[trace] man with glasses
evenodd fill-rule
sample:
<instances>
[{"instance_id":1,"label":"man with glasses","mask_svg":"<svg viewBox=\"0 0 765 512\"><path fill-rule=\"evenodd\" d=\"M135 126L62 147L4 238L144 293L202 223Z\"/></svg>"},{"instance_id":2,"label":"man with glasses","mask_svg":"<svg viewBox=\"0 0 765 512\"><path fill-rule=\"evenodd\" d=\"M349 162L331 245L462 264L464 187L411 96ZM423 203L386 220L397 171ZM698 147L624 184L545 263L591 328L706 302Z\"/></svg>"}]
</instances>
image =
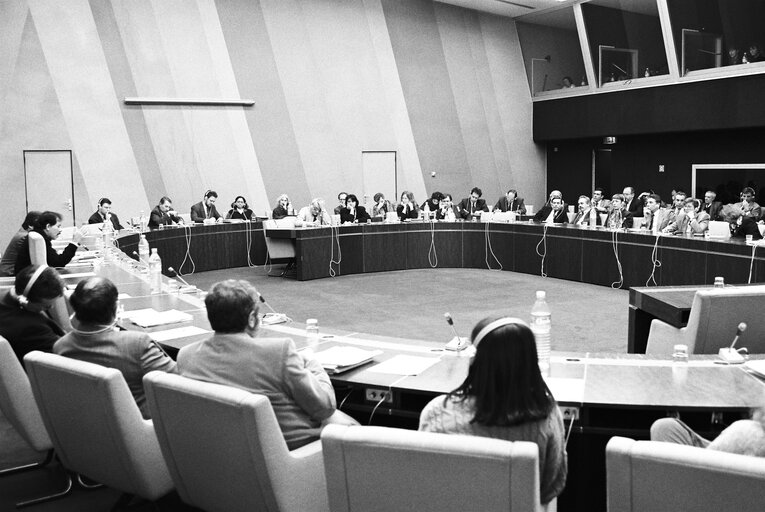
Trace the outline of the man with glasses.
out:
<instances>
[{"instance_id":1,"label":"man with glasses","mask_svg":"<svg viewBox=\"0 0 765 512\"><path fill-rule=\"evenodd\" d=\"M467 220L475 217L479 217L483 211L489 212L485 199L481 199L482 193L481 188L475 187L470 191L470 196L461 200L458 207L460 215L462 218Z\"/></svg>"}]
</instances>

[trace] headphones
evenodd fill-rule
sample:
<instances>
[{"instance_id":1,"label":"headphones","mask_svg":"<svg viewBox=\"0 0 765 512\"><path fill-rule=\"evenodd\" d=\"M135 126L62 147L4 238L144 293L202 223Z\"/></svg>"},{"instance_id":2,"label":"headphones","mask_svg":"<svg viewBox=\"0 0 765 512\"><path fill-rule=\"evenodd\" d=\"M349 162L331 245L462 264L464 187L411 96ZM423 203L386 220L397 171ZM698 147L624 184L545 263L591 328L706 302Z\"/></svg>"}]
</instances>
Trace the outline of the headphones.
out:
<instances>
[{"instance_id":1,"label":"headphones","mask_svg":"<svg viewBox=\"0 0 765 512\"><path fill-rule=\"evenodd\" d=\"M35 271L30 278L22 294L16 298L20 307L24 310L29 305L29 301L28 296L32 288L42 273L47 267L47 265L40 265Z\"/></svg>"},{"instance_id":2,"label":"headphones","mask_svg":"<svg viewBox=\"0 0 765 512\"><path fill-rule=\"evenodd\" d=\"M524 321L515 317L504 317L489 323L480 330L473 341L473 345L477 348L480 342L491 332L501 327L509 325L521 325L528 328L530 326Z\"/></svg>"},{"instance_id":3,"label":"headphones","mask_svg":"<svg viewBox=\"0 0 765 512\"><path fill-rule=\"evenodd\" d=\"M244 203L243 209L247 209L249 208L246 200L247 199L242 196L237 196L234 201L234 202L231 203L231 208L234 209L236 208L236 200L240 198L243 199Z\"/></svg>"}]
</instances>

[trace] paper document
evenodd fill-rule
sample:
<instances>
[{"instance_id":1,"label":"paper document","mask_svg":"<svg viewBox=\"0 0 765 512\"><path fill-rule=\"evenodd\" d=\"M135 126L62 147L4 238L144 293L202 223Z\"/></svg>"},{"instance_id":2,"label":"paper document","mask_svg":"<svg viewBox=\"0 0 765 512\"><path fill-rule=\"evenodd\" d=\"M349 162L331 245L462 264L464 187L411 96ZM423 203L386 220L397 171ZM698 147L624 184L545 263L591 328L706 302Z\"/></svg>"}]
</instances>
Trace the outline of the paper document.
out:
<instances>
[{"instance_id":1,"label":"paper document","mask_svg":"<svg viewBox=\"0 0 765 512\"><path fill-rule=\"evenodd\" d=\"M341 373L364 364L373 360L374 357L384 353L380 350L371 351L349 346L335 346L325 350L315 353L315 357L329 374Z\"/></svg>"},{"instance_id":2,"label":"paper document","mask_svg":"<svg viewBox=\"0 0 765 512\"><path fill-rule=\"evenodd\" d=\"M420 374L439 361L439 358L404 355L397 355L389 359L370 368L367 370L371 372L408 376Z\"/></svg>"},{"instance_id":3,"label":"paper document","mask_svg":"<svg viewBox=\"0 0 765 512\"><path fill-rule=\"evenodd\" d=\"M93 272L81 272L77 273L70 273L60 274L62 278L66 279L69 278L78 278L94 276L97 275Z\"/></svg>"},{"instance_id":4,"label":"paper document","mask_svg":"<svg viewBox=\"0 0 765 512\"><path fill-rule=\"evenodd\" d=\"M135 324L145 328L192 320L192 315L174 309L166 311L159 312L150 307L146 309L126 312L124 316Z\"/></svg>"},{"instance_id":5,"label":"paper document","mask_svg":"<svg viewBox=\"0 0 765 512\"><path fill-rule=\"evenodd\" d=\"M165 341L184 338L203 334L210 333L211 331L194 326L183 327L175 328L162 331L153 332L150 334L151 338L160 343Z\"/></svg>"}]
</instances>

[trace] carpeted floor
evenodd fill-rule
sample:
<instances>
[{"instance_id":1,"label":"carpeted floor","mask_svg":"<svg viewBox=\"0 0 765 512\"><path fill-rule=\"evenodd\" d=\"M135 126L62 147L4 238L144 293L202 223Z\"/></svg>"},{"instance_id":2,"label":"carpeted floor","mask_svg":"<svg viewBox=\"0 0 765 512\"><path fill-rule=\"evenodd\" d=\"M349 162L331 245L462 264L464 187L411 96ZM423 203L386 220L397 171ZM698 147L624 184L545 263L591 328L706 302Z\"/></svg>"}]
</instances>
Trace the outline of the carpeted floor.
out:
<instances>
[{"instance_id":1,"label":"carpeted floor","mask_svg":"<svg viewBox=\"0 0 765 512\"><path fill-rule=\"evenodd\" d=\"M453 336L443 317L444 312L451 312L460 335L467 336L475 323L486 316L511 315L528 320L536 290L546 290L552 313L554 350L585 352L626 352L627 335L628 291L509 272L494 272L486 270L430 269L347 276L304 282L267 276L266 268L245 268L186 275L186 280L206 290L215 282L225 279L245 279L253 283L276 310L291 317L296 325L304 324L306 318L317 318L321 328L445 342ZM62 476L56 471L46 473L34 472L0 479L0 510L10 510L14 501L57 488ZM89 492L79 491L67 499L35 507L34 510L105 510L118 498L116 491L103 489ZM0 469L39 458L0 415ZM142 511L149 508L140 504L130 510Z\"/></svg>"},{"instance_id":2,"label":"carpeted floor","mask_svg":"<svg viewBox=\"0 0 765 512\"><path fill-rule=\"evenodd\" d=\"M628 291L587 284L516 273L458 269L428 269L354 275L301 282L291 279L268 277L262 267L250 268L246 267L188 275L184 279L206 290L216 281L227 279L246 279L255 285L274 309L291 317L296 324L303 324L307 318L318 318L320 327L398 337L446 342L452 335L443 317L444 312L450 312L460 335L467 336L475 323L486 316L513 315L528 321L536 290L545 290L552 313L554 350L586 352L626 352L627 341Z\"/></svg>"}]
</instances>

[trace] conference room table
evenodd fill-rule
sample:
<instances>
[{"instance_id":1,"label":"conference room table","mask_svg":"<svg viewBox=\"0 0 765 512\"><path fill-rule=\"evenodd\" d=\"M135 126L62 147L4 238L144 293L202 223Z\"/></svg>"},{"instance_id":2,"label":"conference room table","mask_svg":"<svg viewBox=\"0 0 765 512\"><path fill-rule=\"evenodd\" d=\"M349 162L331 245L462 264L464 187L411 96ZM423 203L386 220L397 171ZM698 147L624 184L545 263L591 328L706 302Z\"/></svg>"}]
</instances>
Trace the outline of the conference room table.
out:
<instances>
[{"instance_id":1,"label":"conference room table","mask_svg":"<svg viewBox=\"0 0 765 512\"><path fill-rule=\"evenodd\" d=\"M676 363L667 358L652 358L639 354L553 353L547 383L563 412L567 429L572 431L566 448L569 458L568 485L559 499L559 510L605 510L605 445L613 434L640 439L647 438L651 423L656 419L677 414L700 434L712 437L727 424L745 416L750 408L760 404L765 382L741 365L721 365L711 356L692 356L688 363ZM331 377L336 393L338 406L362 423L416 429L420 411L433 397L455 389L466 376L470 360L469 351L455 352L444 350L444 340L427 341L388 337L331 329L323 331L317 344L310 344L301 323L261 325L259 336L292 338L299 350L323 351L335 347L350 347L379 351L370 363ZM148 332L173 358L182 347L211 335L201 291L190 290L176 280L164 279L163 293L152 293L142 266L125 256L94 269L86 266L66 268L62 274L70 291L82 277L96 274L108 277L117 284L124 316L121 323L125 328ZM188 314L188 318L179 322L142 329L128 320L133 312L147 308L162 312L174 310ZM380 401L381 392L389 397Z\"/></svg>"}]
</instances>

